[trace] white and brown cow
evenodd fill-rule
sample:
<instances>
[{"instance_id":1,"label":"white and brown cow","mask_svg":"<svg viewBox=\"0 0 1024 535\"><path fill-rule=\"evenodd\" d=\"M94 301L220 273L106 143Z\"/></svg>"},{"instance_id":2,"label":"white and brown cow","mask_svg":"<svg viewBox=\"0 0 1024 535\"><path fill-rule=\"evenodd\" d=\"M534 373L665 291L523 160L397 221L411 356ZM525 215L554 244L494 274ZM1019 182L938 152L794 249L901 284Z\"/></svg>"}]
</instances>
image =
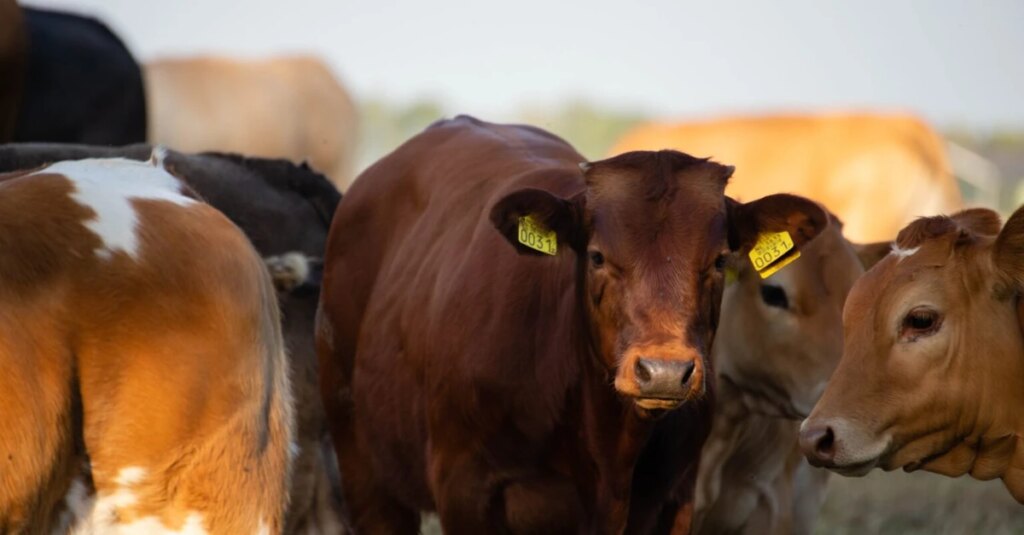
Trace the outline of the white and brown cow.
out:
<instances>
[{"instance_id":1,"label":"white and brown cow","mask_svg":"<svg viewBox=\"0 0 1024 535\"><path fill-rule=\"evenodd\" d=\"M0 175L0 430L0 533L272 533L281 531L286 503L293 418L276 294L262 261L242 232L218 211L199 201L154 158L151 162L105 159L62 161L37 170Z\"/></svg>"}]
</instances>

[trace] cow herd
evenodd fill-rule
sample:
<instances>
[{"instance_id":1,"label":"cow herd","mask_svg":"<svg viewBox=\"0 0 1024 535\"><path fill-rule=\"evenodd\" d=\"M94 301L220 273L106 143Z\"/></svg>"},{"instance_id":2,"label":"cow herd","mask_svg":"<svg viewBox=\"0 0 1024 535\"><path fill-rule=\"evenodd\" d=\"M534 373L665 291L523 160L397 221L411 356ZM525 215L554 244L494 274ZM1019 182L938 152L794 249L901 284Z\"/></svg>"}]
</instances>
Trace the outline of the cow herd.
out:
<instances>
[{"instance_id":1,"label":"cow herd","mask_svg":"<svg viewBox=\"0 0 1024 535\"><path fill-rule=\"evenodd\" d=\"M938 135L912 116L857 114L749 118L682 125L645 125L626 135L605 159L589 161L565 140L533 126L493 124L467 116L439 120L366 169L348 188L353 134L352 104L322 65L309 58L240 63L214 58L155 62L140 69L117 38L98 21L0 2L0 192L0 533L417 533L426 513L436 514L445 533L811 533L825 496L830 471L859 476L877 467L1003 480L1012 497L1024 503L1024 448L1019 447L1024 401L1024 211L1005 222L986 208L963 209ZM229 129L235 117L246 116L281 136ZM277 124L271 113L290 109L293 121ZM69 45L82 58L65 61Z\"/></svg>"}]
</instances>

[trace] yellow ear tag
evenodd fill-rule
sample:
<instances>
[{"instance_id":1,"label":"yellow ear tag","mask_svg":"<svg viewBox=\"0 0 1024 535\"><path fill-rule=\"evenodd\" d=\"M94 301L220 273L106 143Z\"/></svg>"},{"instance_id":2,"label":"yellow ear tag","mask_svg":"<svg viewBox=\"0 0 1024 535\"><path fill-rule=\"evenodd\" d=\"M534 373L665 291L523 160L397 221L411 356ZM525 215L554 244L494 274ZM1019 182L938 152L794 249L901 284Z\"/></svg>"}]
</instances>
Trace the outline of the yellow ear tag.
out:
<instances>
[{"instance_id":1,"label":"yellow ear tag","mask_svg":"<svg viewBox=\"0 0 1024 535\"><path fill-rule=\"evenodd\" d=\"M763 233L759 235L758 240L749 253L749 257L755 269L764 280L800 257L800 251L794 250L794 243L790 234L786 231L771 233ZM787 254L792 250L792 254Z\"/></svg>"},{"instance_id":2,"label":"yellow ear tag","mask_svg":"<svg viewBox=\"0 0 1024 535\"><path fill-rule=\"evenodd\" d=\"M518 241L522 244L530 248L549 255L556 255L557 251L557 237L555 232L548 229L529 215L518 218Z\"/></svg>"}]
</instances>

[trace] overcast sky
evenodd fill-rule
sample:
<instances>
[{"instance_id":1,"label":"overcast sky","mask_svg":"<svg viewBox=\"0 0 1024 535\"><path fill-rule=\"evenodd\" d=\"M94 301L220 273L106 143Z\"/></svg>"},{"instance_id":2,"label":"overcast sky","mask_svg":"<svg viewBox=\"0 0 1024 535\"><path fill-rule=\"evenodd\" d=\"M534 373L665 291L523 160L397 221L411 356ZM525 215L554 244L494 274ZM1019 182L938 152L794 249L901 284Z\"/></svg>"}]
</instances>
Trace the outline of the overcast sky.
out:
<instances>
[{"instance_id":1,"label":"overcast sky","mask_svg":"<svg viewBox=\"0 0 1024 535\"><path fill-rule=\"evenodd\" d=\"M252 56L292 51L311 51L323 54L358 97L384 97L400 101L429 96L443 101L449 110L502 119L524 104L554 104L577 96L600 105L670 117L694 117L736 112L846 107L914 110L942 126L962 125L977 128L1024 127L1024 2L1019 0L717 1L437 0L34 0L29 5L66 7L97 14L114 27L142 60L165 55L212 53Z\"/></svg>"}]
</instances>

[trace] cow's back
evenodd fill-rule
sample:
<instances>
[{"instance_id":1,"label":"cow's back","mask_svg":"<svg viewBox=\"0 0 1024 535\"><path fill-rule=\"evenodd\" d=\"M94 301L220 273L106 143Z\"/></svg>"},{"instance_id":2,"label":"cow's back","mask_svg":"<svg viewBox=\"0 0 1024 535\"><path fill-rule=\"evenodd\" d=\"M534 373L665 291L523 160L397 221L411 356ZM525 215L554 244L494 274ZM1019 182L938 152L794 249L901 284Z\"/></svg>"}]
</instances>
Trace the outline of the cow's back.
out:
<instances>
[{"instance_id":1,"label":"cow's back","mask_svg":"<svg viewBox=\"0 0 1024 535\"><path fill-rule=\"evenodd\" d=\"M854 241L879 241L891 239L906 223L918 216L950 213L959 208L961 201L956 182L952 175L941 138L918 118L907 115L846 114L821 114L738 118L682 124L655 124L642 126L624 136L613 149L614 153L642 149L675 148L699 155L712 157L737 166L726 192L737 199L747 201L780 192L791 192L809 197L822 203L844 221L844 233Z\"/></svg>"},{"instance_id":2,"label":"cow's back","mask_svg":"<svg viewBox=\"0 0 1024 535\"><path fill-rule=\"evenodd\" d=\"M106 26L96 19L61 12L24 8L29 47L23 96L19 108L13 140L27 142L35 141L119 145L144 141L146 130L145 97L139 67L122 41Z\"/></svg>"},{"instance_id":3,"label":"cow's back","mask_svg":"<svg viewBox=\"0 0 1024 535\"><path fill-rule=\"evenodd\" d=\"M153 143L163 144L185 151L221 151L273 158L286 158L296 161L309 160L312 166L329 177L339 188L344 189L351 179L356 137L355 107L347 93L325 64L312 57L299 56L278 58L261 61L245 61L213 57L168 59L150 62L144 67L150 119L148 138Z\"/></svg>"}]
</instances>

